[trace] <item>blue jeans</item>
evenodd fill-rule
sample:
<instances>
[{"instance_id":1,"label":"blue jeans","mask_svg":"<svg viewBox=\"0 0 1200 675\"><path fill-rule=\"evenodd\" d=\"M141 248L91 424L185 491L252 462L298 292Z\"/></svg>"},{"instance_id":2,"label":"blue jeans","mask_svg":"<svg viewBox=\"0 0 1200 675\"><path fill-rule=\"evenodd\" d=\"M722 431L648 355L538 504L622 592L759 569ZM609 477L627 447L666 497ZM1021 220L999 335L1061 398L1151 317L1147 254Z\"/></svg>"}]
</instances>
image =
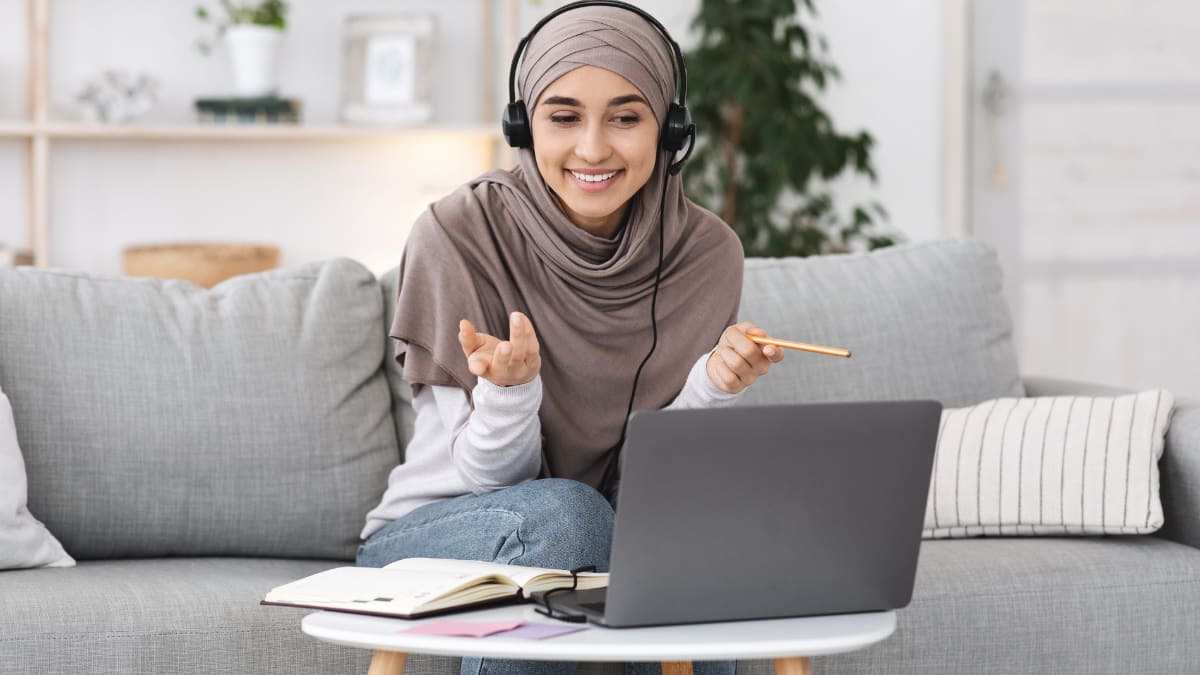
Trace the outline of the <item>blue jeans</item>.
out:
<instances>
[{"instance_id":1,"label":"blue jeans","mask_svg":"<svg viewBox=\"0 0 1200 675\"><path fill-rule=\"evenodd\" d=\"M577 481L551 478L535 480L481 495L466 495L421 506L377 531L358 548L358 565L379 567L402 558L423 557L489 561L510 564L565 569L594 564L599 572L608 570L615 508L597 490ZM575 672L575 663L463 658L460 675L563 675ZM695 675L733 675L735 662L695 662ZM631 675L650 675L662 672L660 663L630 663L627 669Z\"/></svg>"}]
</instances>

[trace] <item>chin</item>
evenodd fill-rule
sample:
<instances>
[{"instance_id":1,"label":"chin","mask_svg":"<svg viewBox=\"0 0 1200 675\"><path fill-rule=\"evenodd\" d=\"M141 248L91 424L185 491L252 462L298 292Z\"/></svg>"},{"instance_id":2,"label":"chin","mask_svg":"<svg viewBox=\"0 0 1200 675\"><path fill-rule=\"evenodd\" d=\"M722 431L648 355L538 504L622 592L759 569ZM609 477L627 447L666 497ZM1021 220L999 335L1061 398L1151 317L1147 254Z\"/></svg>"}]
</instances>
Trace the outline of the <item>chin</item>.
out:
<instances>
[{"instance_id":1,"label":"chin","mask_svg":"<svg viewBox=\"0 0 1200 675\"><path fill-rule=\"evenodd\" d=\"M592 220L604 220L608 218L620 208L618 207L606 208L597 208L594 206L579 208L583 205L569 205L572 211L582 217Z\"/></svg>"}]
</instances>

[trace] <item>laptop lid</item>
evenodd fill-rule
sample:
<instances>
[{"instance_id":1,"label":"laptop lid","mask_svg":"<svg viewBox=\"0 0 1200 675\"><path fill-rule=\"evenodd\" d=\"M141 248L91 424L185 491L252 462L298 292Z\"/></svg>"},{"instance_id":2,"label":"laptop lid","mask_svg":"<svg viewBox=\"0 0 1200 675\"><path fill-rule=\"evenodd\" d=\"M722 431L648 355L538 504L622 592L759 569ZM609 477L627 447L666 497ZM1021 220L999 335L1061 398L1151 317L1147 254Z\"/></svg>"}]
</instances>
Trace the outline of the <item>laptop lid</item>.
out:
<instances>
[{"instance_id":1,"label":"laptop lid","mask_svg":"<svg viewBox=\"0 0 1200 675\"><path fill-rule=\"evenodd\" d=\"M634 412L628 423L604 617L609 626L633 626L875 611L906 606L911 598L941 409L935 401L892 401Z\"/></svg>"}]
</instances>

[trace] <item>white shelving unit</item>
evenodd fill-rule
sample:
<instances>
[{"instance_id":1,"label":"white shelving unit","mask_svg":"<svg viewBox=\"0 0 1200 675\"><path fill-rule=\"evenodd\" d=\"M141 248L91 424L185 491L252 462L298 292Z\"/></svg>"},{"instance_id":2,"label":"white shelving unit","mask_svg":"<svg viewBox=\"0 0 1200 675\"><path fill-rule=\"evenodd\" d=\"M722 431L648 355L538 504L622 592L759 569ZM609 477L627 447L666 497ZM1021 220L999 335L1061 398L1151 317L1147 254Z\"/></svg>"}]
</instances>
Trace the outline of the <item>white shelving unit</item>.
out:
<instances>
[{"instance_id":1,"label":"white shelving unit","mask_svg":"<svg viewBox=\"0 0 1200 675\"><path fill-rule=\"evenodd\" d=\"M459 136L472 136L481 139L495 138L498 134L489 127L479 126L416 127L408 129L379 129L334 125L245 125L241 126L169 125L116 126L99 124L59 123L36 124L7 122L0 124L0 138L103 140L192 141L271 141L282 140L289 141L312 140L316 141L375 138L403 138L416 135L425 136L441 134Z\"/></svg>"},{"instance_id":2,"label":"white shelving unit","mask_svg":"<svg viewBox=\"0 0 1200 675\"><path fill-rule=\"evenodd\" d=\"M459 139L484 141L493 149L487 160L492 167L497 165L500 134L494 125L463 126L431 126L389 129L328 125L280 125L212 126L195 124L161 125L115 125L85 124L52 120L49 115L50 66L50 0L28 0L28 18L27 119L22 121L0 121L0 139L17 139L27 142L28 208L28 242L36 267L51 266L51 186L50 165L53 147L58 143L83 140L122 142L237 142L269 143L281 141L296 142L332 142L387 138L404 139L442 135ZM492 67L489 55L492 50L492 0L479 0L485 58L481 65L488 73ZM510 52L515 46L517 0L506 0L505 49ZM483 100L490 101L494 84L484 77L488 91ZM484 110L480 116L485 119L495 111Z\"/></svg>"}]
</instances>

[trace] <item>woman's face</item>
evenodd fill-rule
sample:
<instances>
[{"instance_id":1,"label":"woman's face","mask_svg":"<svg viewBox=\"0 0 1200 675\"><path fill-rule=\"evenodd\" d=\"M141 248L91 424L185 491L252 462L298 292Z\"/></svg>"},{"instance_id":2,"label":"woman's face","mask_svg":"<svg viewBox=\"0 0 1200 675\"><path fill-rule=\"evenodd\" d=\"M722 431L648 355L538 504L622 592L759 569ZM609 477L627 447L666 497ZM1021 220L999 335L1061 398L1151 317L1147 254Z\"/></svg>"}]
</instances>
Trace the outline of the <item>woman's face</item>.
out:
<instances>
[{"instance_id":1,"label":"woman's face","mask_svg":"<svg viewBox=\"0 0 1200 675\"><path fill-rule=\"evenodd\" d=\"M593 66L582 66L560 77L544 90L531 115L533 149L539 171L572 222L592 234L606 238L614 235L629 200L649 179L653 171L657 155L659 128L650 106L633 84L611 71Z\"/></svg>"}]
</instances>

